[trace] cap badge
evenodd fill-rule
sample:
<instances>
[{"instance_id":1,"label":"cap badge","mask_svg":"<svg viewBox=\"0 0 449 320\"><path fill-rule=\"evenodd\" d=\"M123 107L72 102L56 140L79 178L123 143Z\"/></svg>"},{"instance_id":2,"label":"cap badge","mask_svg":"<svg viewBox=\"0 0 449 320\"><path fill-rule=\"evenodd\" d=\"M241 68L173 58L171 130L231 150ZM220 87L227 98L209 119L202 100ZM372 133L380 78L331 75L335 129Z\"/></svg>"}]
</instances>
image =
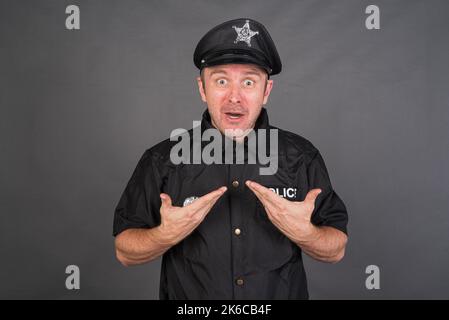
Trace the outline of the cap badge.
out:
<instances>
[{"instance_id":1,"label":"cap badge","mask_svg":"<svg viewBox=\"0 0 449 320\"><path fill-rule=\"evenodd\" d=\"M236 43L240 41L244 41L250 47L251 47L251 43L250 42L252 37L260 32L256 31L252 31L249 26L249 20L246 20L246 22L243 27L239 28L235 26L233 26L233 27L237 33L237 37L234 43Z\"/></svg>"}]
</instances>

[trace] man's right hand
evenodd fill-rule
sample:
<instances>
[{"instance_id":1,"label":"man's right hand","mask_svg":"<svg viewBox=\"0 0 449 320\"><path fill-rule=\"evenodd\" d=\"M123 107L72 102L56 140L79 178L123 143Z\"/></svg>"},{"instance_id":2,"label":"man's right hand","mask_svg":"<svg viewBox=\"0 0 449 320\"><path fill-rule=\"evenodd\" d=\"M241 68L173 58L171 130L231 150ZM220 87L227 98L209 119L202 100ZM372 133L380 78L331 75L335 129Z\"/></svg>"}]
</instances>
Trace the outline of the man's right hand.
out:
<instances>
[{"instance_id":1,"label":"man's right hand","mask_svg":"<svg viewBox=\"0 0 449 320\"><path fill-rule=\"evenodd\" d=\"M160 195L162 202L160 210L161 222L159 229L161 237L173 245L181 241L186 237L200 224L216 202L226 192L227 188L223 186L197 199L192 203L183 207L172 206L172 201L169 195L162 193Z\"/></svg>"},{"instance_id":2,"label":"man's right hand","mask_svg":"<svg viewBox=\"0 0 449 320\"><path fill-rule=\"evenodd\" d=\"M200 224L216 202L226 191L226 187L222 187L199 198L192 203L184 207L180 207L172 206L172 202L168 194L161 194L162 204L160 209L161 223L159 226L150 229L140 228L128 229L119 234L116 238L116 251L117 259L125 266L135 265L145 263L154 259L160 256L174 245L181 241L186 237Z\"/></svg>"}]
</instances>

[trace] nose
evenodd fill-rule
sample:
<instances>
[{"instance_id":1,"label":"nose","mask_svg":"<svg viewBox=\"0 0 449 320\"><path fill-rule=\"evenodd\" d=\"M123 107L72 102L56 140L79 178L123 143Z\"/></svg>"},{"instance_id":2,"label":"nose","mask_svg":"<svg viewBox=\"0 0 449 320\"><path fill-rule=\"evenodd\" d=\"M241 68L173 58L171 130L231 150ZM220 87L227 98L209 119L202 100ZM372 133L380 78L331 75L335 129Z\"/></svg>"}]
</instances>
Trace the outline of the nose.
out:
<instances>
[{"instance_id":1,"label":"nose","mask_svg":"<svg viewBox=\"0 0 449 320\"><path fill-rule=\"evenodd\" d=\"M234 83L230 89L229 96L229 102L233 104L239 104L241 101L241 94L239 85L235 84Z\"/></svg>"}]
</instances>

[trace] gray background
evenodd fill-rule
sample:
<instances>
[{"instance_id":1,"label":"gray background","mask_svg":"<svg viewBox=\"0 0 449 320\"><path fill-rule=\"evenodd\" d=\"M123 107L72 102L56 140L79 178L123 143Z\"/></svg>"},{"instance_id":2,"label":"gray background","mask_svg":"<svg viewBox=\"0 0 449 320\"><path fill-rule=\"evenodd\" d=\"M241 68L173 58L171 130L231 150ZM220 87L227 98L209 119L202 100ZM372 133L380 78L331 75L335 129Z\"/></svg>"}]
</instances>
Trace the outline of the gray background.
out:
<instances>
[{"instance_id":1,"label":"gray background","mask_svg":"<svg viewBox=\"0 0 449 320\"><path fill-rule=\"evenodd\" d=\"M346 203L350 216L350 238L345 259L335 266L305 258L311 299L449 298L449 169L449 114L448 110L449 94L449 1L157 1L1 1L0 5L0 151L0 224L0 298L112 299L121 298L153 299L158 297L160 260L142 266L126 268L115 261L112 232L113 210L143 151L167 137L173 128L191 128L193 120L199 120L205 105L201 102L194 79L197 73L191 58L197 41L209 28L229 19L248 16L264 23L275 41L283 61L284 71L276 77L268 108L272 124L308 137L323 154L335 189ZM75 264L81 268L81 290L71 292L65 288L65 266ZM65 28L65 6L79 4L81 12L81 30L70 31ZM381 30L365 29L365 8L370 4L379 5L381 12ZM371 264L379 266L381 273L381 290L367 290L365 268Z\"/></svg>"}]
</instances>

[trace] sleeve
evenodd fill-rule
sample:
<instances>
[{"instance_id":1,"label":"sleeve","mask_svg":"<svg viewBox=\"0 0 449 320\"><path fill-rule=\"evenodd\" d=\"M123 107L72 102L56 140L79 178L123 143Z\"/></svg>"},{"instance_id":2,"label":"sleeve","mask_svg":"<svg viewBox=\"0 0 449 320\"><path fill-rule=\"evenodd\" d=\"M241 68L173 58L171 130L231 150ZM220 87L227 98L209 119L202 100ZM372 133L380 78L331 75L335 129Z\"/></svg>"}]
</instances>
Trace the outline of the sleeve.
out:
<instances>
[{"instance_id":1,"label":"sleeve","mask_svg":"<svg viewBox=\"0 0 449 320\"><path fill-rule=\"evenodd\" d=\"M317 150L307 169L307 174L309 189L320 188L322 191L315 201L315 208L311 220L313 224L320 226L331 226L347 234L348 214L344 203L333 189L331 183L324 161L318 150Z\"/></svg>"},{"instance_id":2,"label":"sleeve","mask_svg":"<svg viewBox=\"0 0 449 320\"><path fill-rule=\"evenodd\" d=\"M156 159L148 149L140 159L123 193L115 210L113 225L113 236L116 236L123 231L130 228L151 228L160 224L160 213L159 211L161 203L160 196L162 180L156 164Z\"/></svg>"}]
</instances>

